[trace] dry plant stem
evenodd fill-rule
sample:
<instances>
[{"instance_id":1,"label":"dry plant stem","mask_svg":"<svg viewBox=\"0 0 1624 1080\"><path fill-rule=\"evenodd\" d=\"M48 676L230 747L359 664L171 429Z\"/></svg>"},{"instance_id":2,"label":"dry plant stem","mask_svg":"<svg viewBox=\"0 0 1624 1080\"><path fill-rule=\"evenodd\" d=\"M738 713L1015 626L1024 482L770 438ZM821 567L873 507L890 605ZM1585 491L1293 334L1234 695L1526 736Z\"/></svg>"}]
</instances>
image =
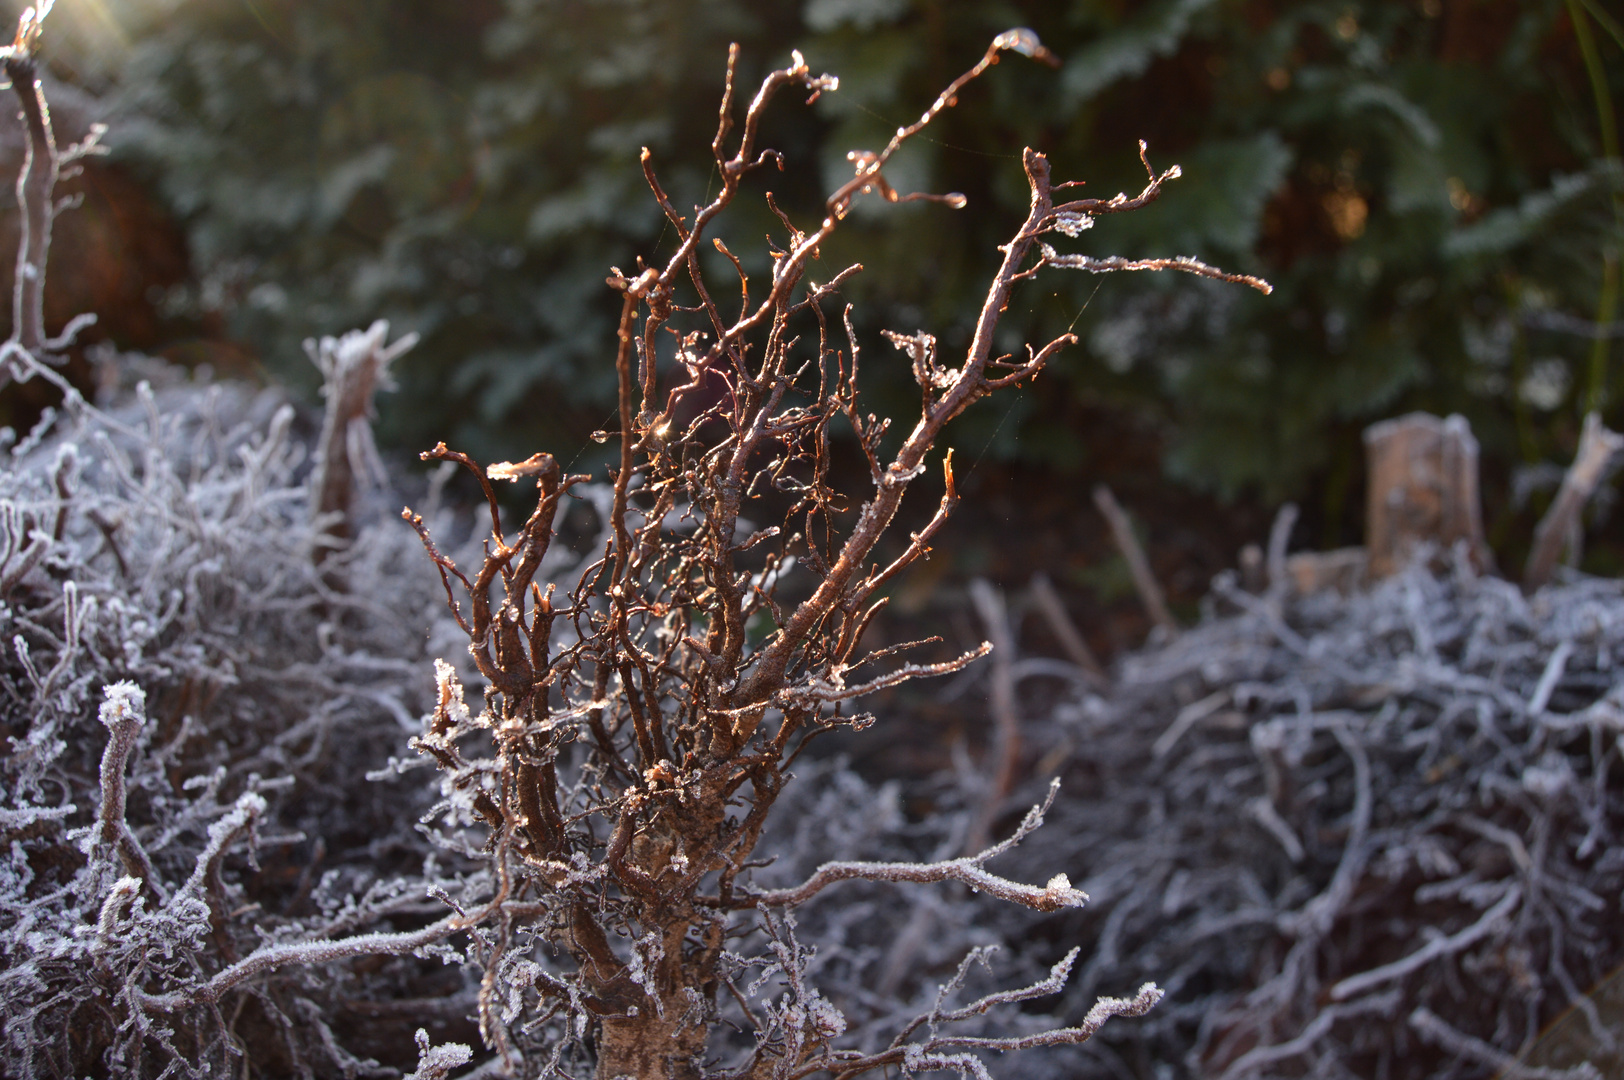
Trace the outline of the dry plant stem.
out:
<instances>
[{"instance_id":1,"label":"dry plant stem","mask_svg":"<svg viewBox=\"0 0 1624 1080\"><path fill-rule=\"evenodd\" d=\"M41 365L61 362L52 353L69 345L80 331L95 322L95 315L80 315L72 318L57 339L47 337L44 320L44 289L54 218L61 208L54 197L57 183L66 174L63 167L76 159L106 151L97 144L104 128L96 124L84 142L59 153L38 73L35 50L44 20L55 0L49 0L22 12L12 46L0 49L0 64L17 98L26 131L23 161L15 187L19 210L19 240L13 292L13 329L10 337L0 348L0 390L19 376L19 372L48 374L63 388L70 401L79 398L73 387Z\"/></svg>"},{"instance_id":2,"label":"dry plant stem","mask_svg":"<svg viewBox=\"0 0 1624 1080\"><path fill-rule=\"evenodd\" d=\"M1158 759L1165 757L1183 736L1196 724L1217 712L1232 702L1232 694L1226 688L1182 707L1173 721L1157 739L1152 748L1153 756Z\"/></svg>"},{"instance_id":3,"label":"dry plant stem","mask_svg":"<svg viewBox=\"0 0 1624 1080\"><path fill-rule=\"evenodd\" d=\"M35 56L14 46L2 63L19 102L28 136L16 189L20 213L19 222L20 237L13 302L13 341L38 357L45 352L47 341L44 325L43 298L47 262L55 213L54 193L61 166L45 100L38 83Z\"/></svg>"},{"instance_id":4,"label":"dry plant stem","mask_svg":"<svg viewBox=\"0 0 1624 1080\"><path fill-rule=\"evenodd\" d=\"M1267 549L1268 595L1276 605L1292 587L1288 569L1287 554L1291 535L1299 515L1297 504L1289 502L1281 506L1271 526Z\"/></svg>"},{"instance_id":5,"label":"dry plant stem","mask_svg":"<svg viewBox=\"0 0 1624 1080\"><path fill-rule=\"evenodd\" d=\"M145 1008L163 1011L172 1011L219 1002L227 992L247 981L285 967L306 966L366 956L405 954L440 941L466 927L462 916L449 916L417 931L367 934L333 941L312 941L289 945L263 947L244 959L222 970L196 992L159 995L136 994Z\"/></svg>"},{"instance_id":6,"label":"dry plant stem","mask_svg":"<svg viewBox=\"0 0 1624 1080\"><path fill-rule=\"evenodd\" d=\"M1080 1026L1055 1029L1028 1036L991 1037L933 1036L920 1043L903 1043L913 1028L898 1037L897 1043L879 1054L865 1055L853 1052L833 1054L829 1062L818 1062L791 1073L791 1077L807 1076L820 1071L830 1071L840 1080L876 1069L901 1065L954 1071L982 1079L989 1076L979 1059L971 1055L949 1055L944 1051L966 1048L1003 1052L1088 1042L1110 1018L1144 1016L1162 999L1162 991L1147 983L1131 998L1099 998L1089 1010ZM999 996L1008 1001L1026 1000L1048 991L1051 979L1029 989ZM938 1012L924 1019L925 1023L949 1019ZM983 1001L958 1013L982 1011ZM995 1002L984 998L984 1008L990 1010Z\"/></svg>"},{"instance_id":7,"label":"dry plant stem","mask_svg":"<svg viewBox=\"0 0 1624 1080\"><path fill-rule=\"evenodd\" d=\"M1363 1001L1352 1005L1331 1007L1320 1013L1294 1038L1285 1042L1254 1048L1238 1058L1219 1076L1218 1080L1238 1080L1245 1077L1258 1075L1257 1071L1266 1066L1314 1052L1315 1043L1327 1034L1337 1022L1353 1016L1386 1010L1375 1009ZM1391 1006L1385 1000L1382 1004Z\"/></svg>"},{"instance_id":8,"label":"dry plant stem","mask_svg":"<svg viewBox=\"0 0 1624 1080\"><path fill-rule=\"evenodd\" d=\"M1568 1068L1529 1067L1521 1064L1512 1056L1481 1040L1458 1031L1423 1005L1414 1010L1408 1018L1408 1024L1428 1040L1464 1058L1468 1058L1495 1070L1497 1080L1603 1080L1602 1072L1589 1063L1584 1063Z\"/></svg>"},{"instance_id":9,"label":"dry plant stem","mask_svg":"<svg viewBox=\"0 0 1624 1080\"><path fill-rule=\"evenodd\" d=\"M1028 148L1023 157L1032 197L1028 218L1004 251L1005 255L984 302L965 361L948 386L930 403L894 458L881 475L875 495L867 504L827 576L811 597L802 603L740 688L740 701L760 701L773 691L795 651L817 623L835 608L896 514L906 488L946 424L976 400L995 389L1033 376L1062 348L1077 340L1070 334L1054 339L1007 375L994 380L986 377L994 332L1036 236L1052 216L1049 166L1046 157ZM917 543L898 561L905 565L924 553ZM866 600L873 590L859 586L852 597L858 602ZM832 229L833 219L825 219L825 229ZM949 470L947 491L953 491Z\"/></svg>"},{"instance_id":10,"label":"dry plant stem","mask_svg":"<svg viewBox=\"0 0 1624 1080\"><path fill-rule=\"evenodd\" d=\"M721 734L716 753L729 754L752 737L768 700L780 689L786 668L810 632L838 607L863 605L884 579L875 575L853 588L853 583L897 511L905 491L945 424L978 398L995 389L1033 376L1056 351L1075 340L1069 335L1058 338L1001 379L986 378L993 333L1024 260L1050 214L1048 167L1044 157L1028 150L1026 164L1033 204L1026 223L1005 250L1005 258L984 304L966 361L923 414L894 460L878 475L877 489L815 594L797 608L723 707L742 711L734 731ZM690 232L656 185L655 191L684 240L661 274L646 270L634 283L619 279L626 289L617 366L623 391L631 387L635 302L647 299L652 327L670 309L670 287L682 269L697 277L696 247L705 225L731 201L741 175L764 160L753 151L761 109L777 87L799 80L817 93L833 86L831 79L813 79L798 55L794 67L770 74L748 109L738 153L729 161L717 156L724 187L711 204L698 212ZM769 297L728 328L718 327L717 358L783 304L824 237L832 233L850 201L874 177L899 145L951 104L958 89L992 63L1000 47L996 42L977 66L950 86L915 125L900 130L885 151L859 165L859 175L829 199L830 212L813 235L795 234L793 248L778 260ZM726 531L737 518L744 468L767 435L768 410L758 410L755 423L741 432L727 471L719 527ZM623 517L635 438L629 396L622 399L622 462L616 478L616 516ZM730 616L706 647L725 662L738 658L743 628ZM667 427L682 390L678 388L662 413L651 418L639 442ZM889 577L924 554L925 544L916 541L883 577ZM717 568L718 588L726 589L732 577L730 553ZM948 496L931 532L945 516L953 495L949 470ZM714 146L722 145L728 126L725 111ZM617 555L614 581L624 574L624 553ZM645 394L641 416L647 416L654 402ZM771 373L765 366L756 376L759 383Z\"/></svg>"},{"instance_id":11,"label":"dry plant stem","mask_svg":"<svg viewBox=\"0 0 1624 1080\"><path fill-rule=\"evenodd\" d=\"M972 823L964 848L966 854L974 854L986 845L996 818L1015 785L1021 747L1021 736L1013 670L1016 643L1002 592L984 579L976 578L970 582L969 593L993 647L992 658L990 705L994 721L994 733L990 757L992 762L985 795Z\"/></svg>"},{"instance_id":12,"label":"dry plant stem","mask_svg":"<svg viewBox=\"0 0 1624 1080\"><path fill-rule=\"evenodd\" d=\"M1547 583L1559 560L1563 546L1570 534L1580 527L1580 515L1610 463L1624 445L1624 437L1604 427L1599 414L1591 412L1585 418L1575 459L1565 475L1557 496L1537 527L1523 577L1523 588L1531 593Z\"/></svg>"},{"instance_id":13,"label":"dry plant stem","mask_svg":"<svg viewBox=\"0 0 1624 1080\"><path fill-rule=\"evenodd\" d=\"M28 546L19 551L15 549L15 544L23 538L23 522L18 520L15 527L6 529L6 536L13 546L0 561L0 599L9 596L12 591L28 574L51 547L50 537L42 531L34 530L27 533Z\"/></svg>"},{"instance_id":14,"label":"dry plant stem","mask_svg":"<svg viewBox=\"0 0 1624 1080\"><path fill-rule=\"evenodd\" d=\"M1402 977L1422 967L1438 957L1447 956L1458 952L1498 929L1522 900L1522 889L1513 887L1475 923L1452 935L1436 938L1420 949L1396 961L1342 980L1330 988L1330 995L1333 1000L1346 1000L1385 982Z\"/></svg>"},{"instance_id":15,"label":"dry plant stem","mask_svg":"<svg viewBox=\"0 0 1624 1080\"><path fill-rule=\"evenodd\" d=\"M813 877L798 887L750 894L739 901L736 906L794 907L804 903L831 885L845 880L862 880L898 883L930 883L956 881L994 897L1039 911L1052 912L1067 907L1080 907L1088 899L1084 893L1052 882L1041 888L1003 878L986 871L981 867L985 854L932 863L834 862L824 864Z\"/></svg>"},{"instance_id":16,"label":"dry plant stem","mask_svg":"<svg viewBox=\"0 0 1624 1080\"><path fill-rule=\"evenodd\" d=\"M1066 875L1057 875L1041 888L1012 881L984 871L983 864L1008 851L1043 825L1044 815L1051 807L1060 787L1058 780L1051 783L1045 802L1031 808L1015 833L1005 840L974 855L932 863L833 862L824 864L805 882L793 888L747 894L735 901L733 907L796 907L838 881L859 880L923 883L956 880L1003 900L1046 912L1085 905L1088 895L1071 887Z\"/></svg>"},{"instance_id":17,"label":"dry plant stem","mask_svg":"<svg viewBox=\"0 0 1624 1080\"><path fill-rule=\"evenodd\" d=\"M221 970L195 992L160 995L137 994L144 1007L164 1011L182 1010L200 1004L208 1005L221 1001L229 991L249 981L286 967L314 965L369 956L408 954L468 930L479 922L485 912L446 916L414 931L369 933L331 940L312 940L286 944L265 945L243 959ZM516 903L507 904L506 913L514 919L540 916L548 910L545 903Z\"/></svg>"},{"instance_id":18,"label":"dry plant stem","mask_svg":"<svg viewBox=\"0 0 1624 1080\"><path fill-rule=\"evenodd\" d=\"M1167 608L1163 594L1151 570L1143 549L1133 532L1131 522L1109 488L1102 484L1094 489L1093 496L1096 506L1106 519L1117 547L1127 562L1136 591L1153 621L1171 635L1178 635L1178 626Z\"/></svg>"},{"instance_id":19,"label":"dry plant stem","mask_svg":"<svg viewBox=\"0 0 1624 1080\"><path fill-rule=\"evenodd\" d=\"M408 334L387 346L388 323L379 319L366 331L304 342L305 351L324 376L323 394L325 398L323 426L315 453L312 511L338 546L355 536L354 501L359 474L377 466L371 430L374 395L387 378L389 365L418 342L418 334ZM316 561L323 562L334 548L318 547L315 553Z\"/></svg>"},{"instance_id":20,"label":"dry plant stem","mask_svg":"<svg viewBox=\"0 0 1624 1080\"><path fill-rule=\"evenodd\" d=\"M98 811L97 841L100 848L117 850L126 873L161 891L149 859L125 822L127 792L125 769L140 729L146 721L144 710L144 694L130 685L126 692L115 695L111 692L101 709L100 718L109 731L109 738L100 763L101 804Z\"/></svg>"},{"instance_id":21,"label":"dry plant stem","mask_svg":"<svg viewBox=\"0 0 1624 1080\"><path fill-rule=\"evenodd\" d=\"M1029 593L1036 608L1056 637L1068 660L1085 673L1094 685L1101 686L1107 682L1106 671L1067 612L1051 581L1045 573L1037 572L1031 579Z\"/></svg>"},{"instance_id":22,"label":"dry plant stem","mask_svg":"<svg viewBox=\"0 0 1624 1080\"><path fill-rule=\"evenodd\" d=\"M1148 270L1152 271L1175 270L1225 282L1248 285L1266 294L1272 293L1272 285L1254 276L1233 274L1222 271L1193 258L1185 257L1134 260L1116 256L1100 258L1081 255L1059 255L1046 243L1042 248L1044 265L1068 269L1077 269L1095 273Z\"/></svg>"}]
</instances>

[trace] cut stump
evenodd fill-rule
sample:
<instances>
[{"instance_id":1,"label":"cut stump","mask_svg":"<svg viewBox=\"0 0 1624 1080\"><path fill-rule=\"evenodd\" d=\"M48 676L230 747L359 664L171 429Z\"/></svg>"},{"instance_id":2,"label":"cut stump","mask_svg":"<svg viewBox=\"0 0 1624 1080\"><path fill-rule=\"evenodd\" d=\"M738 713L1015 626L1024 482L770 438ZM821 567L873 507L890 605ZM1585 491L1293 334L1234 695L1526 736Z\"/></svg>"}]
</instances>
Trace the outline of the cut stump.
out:
<instances>
[{"instance_id":1,"label":"cut stump","mask_svg":"<svg viewBox=\"0 0 1624 1080\"><path fill-rule=\"evenodd\" d=\"M1445 419L1419 412L1371 425L1364 433L1367 459L1367 501L1366 542L1369 576L1376 580L1403 570L1424 546L1446 551L1461 543L1475 568L1486 571L1492 562L1483 535L1478 479L1479 447L1465 418L1455 414Z\"/></svg>"}]
</instances>

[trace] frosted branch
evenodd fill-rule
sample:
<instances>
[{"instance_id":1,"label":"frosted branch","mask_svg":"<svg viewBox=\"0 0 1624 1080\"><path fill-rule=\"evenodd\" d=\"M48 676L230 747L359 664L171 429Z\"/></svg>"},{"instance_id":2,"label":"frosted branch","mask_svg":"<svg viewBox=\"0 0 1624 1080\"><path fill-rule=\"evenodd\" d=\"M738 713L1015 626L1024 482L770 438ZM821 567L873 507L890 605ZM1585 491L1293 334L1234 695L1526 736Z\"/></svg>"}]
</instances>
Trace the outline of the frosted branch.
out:
<instances>
[{"instance_id":1,"label":"frosted branch","mask_svg":"<svg viewBox=\"0 0 1624 1080\"><path fill-rule=\"evenodd\" d=\"M137 994L146 1007L172 1012L196 1004L212 1004L218 1002L226 992L248 980L288 966L307 966L366 956L406 954L440 941L466 928L466 921L461 915L451 915L416 931L365 934L332 941L311 941L264 946L244 959L222 970L193 992L177 992L161 995Z\"/></svg>"},{"instance_id":2,"label":"frosted branch","mask_svg":"<svg viewBox=\"0 0 1624 1080\"><path fill-rule=\"evenodd\" d=\"M1085 892L1072 888L1066 874L1055 874L1044 886L1038 887L1006 879L985 870L982 864L1010 849L1042 825L1044 813L1052 803L1059 786L1055 780L1044 803L1033 807L1012 837L975 855L931 863L838 861L825 863L804 883L794 888L747 894L734 901L734 907L793 907L804 903L829 886L841 881L862 880L901 883L930 883L956 881L1006 901L1044 912L1081 907L1089 900Z\"/></svg>"},{"instance_id":3,"label":"frosted branch","mask_svg":"<svg viewBox=\"0 0 1624 1080\"><path fill-rule=\"evenodd\" d=\"M111 733L100 763L101 803L98 812L96 847L102 850L116 848L127 873L154 887L159 887L149 859L125 822L127 794L125 770L140 729L146 723L144 691L136 684L125 681L106 686L98 717Z\"/></svg>"},{"instance_id":4,"label":"frosted branch","mask_svg":"<svg viewBox=\"0 0 1624 1080\"><path fill-rule=\"evenodd\" d=\"M1329 990L1332 1000L1345 1000L1381 984L1408 975L1436 959L1459 952L1495 930L1510 915L1522 898L1522 888L1513 885L1502 899L1473 924L1454 934L1436 939L1397 961L1342 979Z\"/></svg>"},{"instance_id":5,"label":"frosted branch","mask_svg":"<svg viewBox=\"0 0 1624 1080\"><path fill-rule=\"evenodd\" d=\"M1525 568L1523 582L1526 591L1534 591L1548 582L1569 537L1579 525L1582 512L1610 464L1624 446L1624 436L1606 429L1598 413L1592 412L1585 417L1575 458L1565 474L1556 498L1538 524Z\"/></svg>"},{"instance_id":6,"label":"frosted branch","mask_svg":"<svg viewBox=\"0 0 1624 1080\"><path fill-rule=\"evenodd\" d=\"M1274 289L1269 282L1251 275L1229 273L1187 256L1161 258L1131 259L1118 256L1098 257L1083 255L1062 255L1046 244L1040 244L1043 265L1064 269L1073 269L1093 273L1105 273L1129 271L1156 271L1173 270L1221 281L1249 286L1267 295Z\"/></svg>"},{"instance_id":7,"label":"frosted branch","mask_svg":"<svg viewBox=\"0 0 1624 1080\"><path fill-rule=\"evenodd\" d=\"M1408 1018L1409 1025L1432 1043L1461 1057L1470 1059L1495 1070L1499 1080L1603 1080L1603 1073L1592 1064L1584 1062L1569 1068L1532 1067L1521 1064L1516 1058L1481 1040L1459 1031L1423 1006L1415 1009Z\"/></svg>"}]
</instances>

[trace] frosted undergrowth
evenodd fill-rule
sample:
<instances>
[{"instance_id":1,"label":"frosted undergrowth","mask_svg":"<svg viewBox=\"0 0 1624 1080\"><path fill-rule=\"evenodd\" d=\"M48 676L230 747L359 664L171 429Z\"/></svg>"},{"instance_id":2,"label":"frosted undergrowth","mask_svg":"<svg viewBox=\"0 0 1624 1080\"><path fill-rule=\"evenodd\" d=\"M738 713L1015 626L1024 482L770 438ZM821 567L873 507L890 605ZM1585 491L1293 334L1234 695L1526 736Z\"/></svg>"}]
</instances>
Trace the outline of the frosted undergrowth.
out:
<instances>
[{"instance_id":1,"label":"frosted undergrowth","mask_svg":"<svg viewBox=\"0 0 1624 1080\"><path fill-rule=\"evenodd\" d=\"M959 1030L1003 1037L1084 1021L1096 998L1160 979L1169 996L1147 1019L1078 1047L1033 1052L1025 1075L1467 1078L1529 1058L1522 1075L1588 1077L1575 1054L1606 1062L1609 1022L1586 994L1622 960L1619 778L1624 586L1572 578L1528 598L1498 579L1418 570L1353 597L1251 596L1220 580L1208 620L1167 646L1128 658L1104 694L1054 660L1017 659L1030 767L1040 759L1066 781L1048 824L998 864L1017 879L1064 869L1093 900L1083 912L1016 919L963 888L850 882L730 943L722 1018L745 1000L783 1046L812 1034L873 1052L919 1017L1006 987L1044 985L1058 962L1072 971L1072 989ZM361 505L355 543L317 566L307 484L309 426L274 393L200 384L125 357L154 384L47 422L6 447L0 477L0 678L8 752L0 763L0 990L7 1075L150 1075L228 1065L243 1046L286 1063L290 1075L399 1075L411 1069L413 1027L435 1030L417 1072L447 1075L457 1042L469 1042L483 946L444 941L360 974L346 964L280 965L212 999L201 989L254 950L420 927L491 892L456 832L415 830L433 789L388 769L430 702L430 657L457 657L434 583L381 495ZM902 787L866 784L840 763L807 761L763 840L755 888L786 888L836 860L934 861L959 855L978 812L975 784L943 776L906 792L932 812L907 815ZM509 955L493 977L517 1008L555 973L542 951ZM354 997L429 1001L388 1024L340 1010ZM1570 1006L1566 1051L1537 1036ZM532 1036L558 1047L569 1034L543 1019Z\"/></svg>"},{"instance_id":2,"label":"frosted undergrowth","mask_svg":"<svg viewBox=\"0 0 1624 1080\"><path fill-rule=\"evenodd\" d=\"M274 393L231 384L200 386L150 360L116 360L155 378L102 404L54 413L0 451L0 690L6 751L0 764L0 1011L5 1017L3 1071L10 1075L156 1074L179 1063L194 1071L224 1063L256 1024L305 1029L284 1039L295 1062L314 1044L299 996L261 990L255 1002L167 1011L143 1008L142 997L184 990L267 938L327 932L336 921L367 922L403 905L400 887L381 883L421 870L426 845L412 833L414 786L360 784L360 773L399 749L426 702L425 631L440 620L435 584L410 551L411 535L382 516L318 574L311 552L325 540L308 513L308 454L294 409Z\"/></svg>"},{"instance_id":3,"label":"frosted undergrowth","mask_svg":"<svg viewBox=\"0 0 1624 1080\"><path fill-rule=\"evenodd\" d=\"M1031 754L1059 762L1065 788L1046 828L1010 856L1015 871L1068 866L1092 903L1031 930L1035 941L1082 940L1090 943L1067 999L1073 1020L1101 993L1157 976L1168 996L1141 1024L1114 1028L1055 1063L1056 1076L1371 1077L1452 1080L1498 1074L1576 1080L1623 1069L1621 1020L1590 995L1624 960L1624 768L1624 583L1573 576L1525 598L1515 585L1458 567L1438 574L1419 567L1356 595L1252 596L1220 577L1205 621L1170 644L1126 658L1104 695L1054 661L1033 658L1016 663L1034 712L1024 717ZM982 924L1011 938L1023 932L989 904Z\"/></svg>"}]
</instances>

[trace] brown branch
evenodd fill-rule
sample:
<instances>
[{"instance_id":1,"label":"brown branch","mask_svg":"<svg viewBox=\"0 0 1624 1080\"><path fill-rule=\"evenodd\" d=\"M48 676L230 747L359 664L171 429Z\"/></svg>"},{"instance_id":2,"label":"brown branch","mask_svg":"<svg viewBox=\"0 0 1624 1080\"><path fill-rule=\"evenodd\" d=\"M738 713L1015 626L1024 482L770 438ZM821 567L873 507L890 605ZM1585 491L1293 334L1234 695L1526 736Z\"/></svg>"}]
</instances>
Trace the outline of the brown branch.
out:
<instances>
[{"instance_id":1,"label":"brown branch","mask_svg":"<svg viewBox=\"0 0 1624 1080\"><path fill-rule=\"evenodd\" d=\"M823 285L807 281L808 269L856 196L871 189L887 200L960 201L952 196L898 194L881 171L898 147L953 104L962 88L1008 50L1052 62L1030 30L1005 33L879 154L853 153L854 175L830 197L822 220L802 230L767 196L789 239L774 249L770 285L752 297L744 262L706 231L737 197L742 177L780 157L756 145L766 104L783 88L834 89L834 79L812 76L801 57L767 76L735 122L737 49L732 50L712 148L721 188L689 217L677 212L644 152L644 177L680 242L668 259L609 277L622 300L615 357L620 445L610 493L590 493L603 528L561 610L536 582L561 497L574 482L548 454L480 472L472 459L440 447L429 454L479 473L492 521L481 568L464 573L435 549L424 523L408 514L436 565L487 688L485 710L473 719L450 688L416 747L433 756L488 824L497 895L458 926L497 922L477 946L488 969L479 1001L488 1036L501 1039L492 974L514 933L536 933L570 955L597 1005L570 987L568 1008L594 1031L601 1074L644 1074L703 1051L706 1025L686 1018L692 994L723 983L714 966L729 911L800 904L839 880L958 881L1046 912L1084 902L1062 874L1038 888L989 874L983 866L1042 823L1039 807L1008 842L937 864L829 862L800 887L747 895L736 887L793 757L822 726L863 724L838 705L913 678L961 670L991 646L937 664L893 664L902 646L862 654L862 635L885 603L880 591L921 558L958 501L949 456L937 512L889 562L875 556L909 486L921 475L946 425L983 396L1032 378L1074 338L1068 333L1015 357L994 355L994 338L1015 286L1047 263L1035 253L1044 232L1080 230L1088 214L1125 211L1152 200L1177 170L1153 174L1138 199L1082 200L1057 213L1047 159L1029 149L1022 159L1032 199L1025 221L1010 235L959 364L942 363L930 333L891 337L912 359L921 390L920 413L895 448L886 438L890 420L859 411L857 338L846 307L847 350L833 345L823 301L861 267L847 267ZM1000 648L995 667L996 775L977 836L985 837L1016 780L1019 752L1013 670L1014 631L1001 603L981 605ZM851 528L835 528L849 503L828 485L830 424L850 421L874 483ZM957 1041L934 1032L914 1045L923 1066L951 1068L973 1049L1015 1049L1052 1036ZM538 477L537 507L510 546L503 532L493 480ZM738 319L725 325L701 271L702 241L731 261L741 289ZM785 1051L791 1070L819 1065L844 1076L866 1059L821 1048ZM797 556L817 575L792 607L776 583ZM782 520L747 525L740 514L775 492L790 504ZM677 337L676 374L665 386L656 363L661 330ZM550 894L540 925L519 926L521 903L541 888ZM981 1002L971 1008L1025 1000L1061 975ZM630 933L641 963L628 966L608 943ZM811 356L798 317L809 309L817 334ZM456 743L474 734L481 749L466 760ZM552 625L561 616L566 639L552 656ZM1153 991L1112 1007L1149 1008ZM572 772L567 790L556 772L569 754ZM1075 1042L1087 1033L1063 1028L1053 1039ZM1068 652L1088 656L1073 627ZM714 873L715 896L695 892ZM465 616L452 580L469 596Z\"/></svg>"},{"instance_id":2,"label":"brown branch","mask_svg":"<svg viewBox=\"0 0 1624 1080\"><path fill-rule=\"evenodd\" d=\"M697 213L692 228L656 279L667 289L672 285L678 272L689 264L690 257L709 223L733 201L741 178L755 163L754 147L762 115L767 104L780 88L798 82L815 92L837 89L839 81L827 75L813 77L799 51L793 51L791 67L770 72L748 107L738 149L732 159L724 159L723 145L732 125L731 115L738 46L734 43L730 48L723 102L720 109L718 131L712 146L722 178L722 188L711 202Z\"/></svg>"},{"instance_id":3,"label":"brown branch","mask_svg":"<svg viewBox=\"0 0 1624 1080\"><path fill-rule=\"evenodd\" d=\"M890 465L879 476L875 496L864 506L834 565L812 596L800 606L739 690L740 700L759 700L776 689L791 656L827 611L834 608L893 519L907 487L945 425L987 391L984 372L990 357L994 332L1008 301L1015 277L1030 250L1035 227L1050 213L1049 166L1044 156L1028 149L1024 158L1032 196L1028 220L1004 249L1005 257L984 302L968 354L952 385L925 411ZM1066 334L1049 345L1051 350L1076 339ZM751 731L739 732L746 739Z\"/></svg>"},{"instance_id":4,"label":"brown branch","mask_svg":"<svg viewBox=\"0 0 1624 1080\"><path fill-rule=\"evenodd\" d=\"M447 603L454 617L465 634L472 634L472 629L463 615L450 582L451 577L455 576L467 591L474 587L453 561L438 550L421 515L414 514L408 507L402 510L402 518L414 529L440 574L447 598Z\"/></svg>"},{"instance_id":5,"label":"brown branch","mask_svg":"<svg viewBox=\"0 0 1624 1080\"><path fill-rule=\"evenodd\" d=\"M1029 30L1006 32L995 37L982 58L971 68L948 85L915 123L898 129L884 149L878 153L856 151L849 158L856 166L856 175L829 197L826 204L833 218L843 217L855 195L885 182L880 177L880 172L903 143L930 124L939 114L957 103L958 95L963 88L997 62L1001 51L1014 51L1050 64L1058 62L1052 53L1041 45ZM959 208L965 204L963 196L916 196L907 198L929 198ZM889 201L899 201L893 194Z\"/></svg>"},{"instance_id":6,"label":"brown branch","mask_svg":"<svg viewBox=\"0 0 1624 1080\"><path fill-rule=\"evenodd\" d=\"M787 688L778 695L777 703L786 708L793 708L852 700L870 695L920 677L930 677L956 673L992 651L991 644L985 643L948 661L932 664L909 664L857 686L846 686L843 681L844 671L836 671L826 680L816 680Z\"/></svg>"}]
</instances>

